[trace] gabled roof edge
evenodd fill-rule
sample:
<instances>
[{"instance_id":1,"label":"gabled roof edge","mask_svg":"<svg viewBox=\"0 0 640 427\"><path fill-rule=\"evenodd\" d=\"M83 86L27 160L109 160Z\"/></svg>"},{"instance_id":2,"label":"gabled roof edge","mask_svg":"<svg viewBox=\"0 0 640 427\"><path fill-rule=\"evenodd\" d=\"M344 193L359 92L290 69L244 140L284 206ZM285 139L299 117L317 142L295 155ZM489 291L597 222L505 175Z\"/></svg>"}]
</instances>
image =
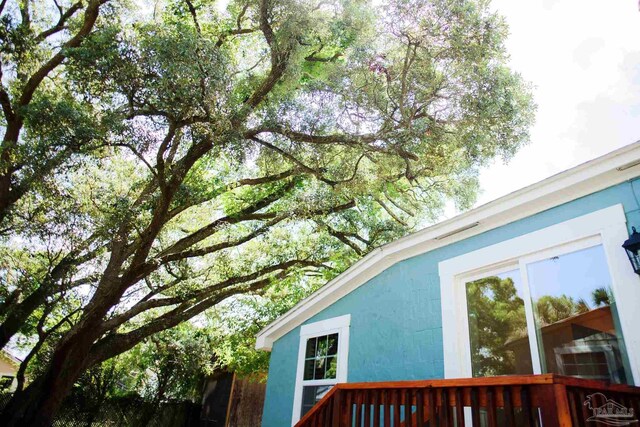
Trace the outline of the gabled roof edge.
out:
<instances>
[{"instance_id":1,"label":"gabled roof edge","mask_svg":"<svg viewBox=\"0 0 640 427\"><path fill-rule=\"evenodd\" d=\"M411 234L373 250L345 271L296 305L257 334L256 349L270 350L273 342L386 269L398 262L468 238L532 215L628 180L640 175L640 140L607 154L574 167L475 208Z\"/></svg>"}]
</instances>

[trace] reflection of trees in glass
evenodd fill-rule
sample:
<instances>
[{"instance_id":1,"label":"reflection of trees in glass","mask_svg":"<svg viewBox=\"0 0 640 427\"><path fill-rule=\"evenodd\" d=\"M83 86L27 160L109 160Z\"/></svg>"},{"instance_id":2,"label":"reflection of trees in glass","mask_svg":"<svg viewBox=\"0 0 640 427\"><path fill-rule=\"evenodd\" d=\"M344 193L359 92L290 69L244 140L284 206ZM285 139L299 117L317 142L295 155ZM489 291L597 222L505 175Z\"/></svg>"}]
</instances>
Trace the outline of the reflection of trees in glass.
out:
<instances>
[{"instance_id":1,"label":"reflection of trees in glass","mask_svg":"<svg viewBox=\"0 0 640 427\"><path fill-rule=\"evenodd\" d=\"M564 294L559 296L544 295L538 299L535 303L539 325L541 327L552 324L572 316L590 311L592 309L587 301L583 298L576 300ZM595 307L610 305L611 297L611 292L609 288L605 287L593 289L591 296L591 301Z\"/></svg>"},{"instance_id":2,"label":"reflection of trees in glass","mask_svg":"<svg viewBox=\"0 0 640 427\"><path fill-rule=\"evenodd\" d=\"M330 358L330 360L326 370L325 377L326 378L328 379L332 379L336 378L337 374L337 357L332 357L334 358Z\"/></svg>"},{"instance_id":3,"label":"reflection of trees in glass","mask_svg":"<svg viewBox=\"0 0 640 427\"><path fill-rule=\"evenodd\" d=\"M324 336L322 339L318 340L316 353L316 357L324 357L327 355L328 351L328 343Z\"/></svg>"},{"instance_id":4,"label":"reflection of trees in glass","mask_svg":"<svg viewBox=\"0 0 640 427\"><path fill-rule=\"evenodd\" d=\"M524 302L518 295L513 279L491 276L466 284L472 364L474 376L507 375L516 373L515 353L507 348L511 342L527 336L527 329ZM559 321L591 310L589 303L582 298L576 300L564 294L559 296L545 295L534 302L539 328ZM611 300L611 292L607 287L594 289L591 295L591 301L594 306L608 305Z\"/></svg>"},{"instance_id":5,"label":"reflection of trees in glass","mask_svg":"<svg viewBox=\"0 0 640 427\"><path fill-rule=\"evenodd\" d=\"M338 333L311 338L307 340L305 357L304 380L332 379L336 378L337 367Z\"/></svg>"},{"instance_id":6,"label":"reflection of trees in glass","mask_svg":"<svg viewBox=\"0 0 640 427\"><path fill-rule=\"evenodd\" d=\"M506 375L515 373L515 358L513 352L505 352L505 344L510 341L527 335L524 301L518 296L514 282L511 278L502 279L496 276L491 276L467 284L467 295L473 371L475 376Z\"/></svg>"},{"instance_id":7,"label":"reflection of trees in glass","mask_svg":"<svg viewBox=\"0 0 640 427\"><path fill-rule=\"evenodd\" d=\"M559 321L575 315L586 312L590 310L587 303L582 299L576 301L572 298L566 295L554 296L548 295L544 295L537 300L535 304L536 308L539 325L537 326L541 327L555 323Z\"/></svg>"},{"instance_id":8,"label":"reflection of trees in glass","mask_svg":"<svg viewBox=\"0 0 640 427\"><path fill-rule=\"evenodd\" d=\"M581 298L576 301L576 311L580 313L589 311L591 309L588 302L583 298Z\"/></svg>"},{"instance_id":9,"label":"reflection of trees in glass","mask_svg":"<svg viewBox=\"0 0 640 427\"><path fill-rule=\"evenodd\" d=\"M612 296L611 289L607 287L603 287L592 290L592 300L594 305L597 306L606 305L610 305L612 300L613 300Z\"/></svg>"}]
</instances>

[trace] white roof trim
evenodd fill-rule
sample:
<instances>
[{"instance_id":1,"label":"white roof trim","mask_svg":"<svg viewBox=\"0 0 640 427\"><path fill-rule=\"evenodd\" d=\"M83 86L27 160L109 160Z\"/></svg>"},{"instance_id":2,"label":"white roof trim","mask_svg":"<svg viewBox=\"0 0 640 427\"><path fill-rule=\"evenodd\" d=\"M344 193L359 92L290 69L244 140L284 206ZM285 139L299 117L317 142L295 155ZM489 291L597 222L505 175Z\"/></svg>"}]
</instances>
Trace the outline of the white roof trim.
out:
<instances>
[{"instance_id":1,"label":"white roof trim","mask_svg":"<svg viewBox=\"0 0 640 427\"><path fill-rule=\"evenodd\" d=\"M22 362L21 360L14 356L6 350L2 349L0 352L0 356L9 362L17 366L19 366Z\"/></svg>"},{"instance_id":2,"label":"white roof trim","mask_svg":"<svg viewBox=\"0 0 640 427\"><path fill-rule=\"evenodd\" d=\"M269 351L276 340L397 262L440 248L535 214L636 177L640 174L640 141L560 173L471 210L397 240L374 250L361 259L344 272L311 295L300 302L289 311L266 327L257 335L256 348Z\"/></svg>"}]
</instances>

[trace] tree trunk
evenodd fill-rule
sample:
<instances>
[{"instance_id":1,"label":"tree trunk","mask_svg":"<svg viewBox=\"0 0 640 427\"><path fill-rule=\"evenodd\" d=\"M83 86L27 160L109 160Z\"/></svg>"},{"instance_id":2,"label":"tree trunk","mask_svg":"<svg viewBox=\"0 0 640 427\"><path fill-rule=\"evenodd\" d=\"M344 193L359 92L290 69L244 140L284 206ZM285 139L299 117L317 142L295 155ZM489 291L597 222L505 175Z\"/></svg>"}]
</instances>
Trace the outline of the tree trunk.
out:
<instances>
[{"instance_id":1,"label":"tree trunk","mask_svg":"<svg viewBox=\"0 0 640 427\"><path fill-rule=\"evenodd\" d=\"M0 149L0 224L3 222L17 198L12 186L14 166L12 160L12 153L14 145L17 143L22 126L22 121L17 117L12 120L8 121L5 131L2 146Z\"/></svg>"},{"instance_id":2,"label":"tree trunk","mask_svg":"<svg viewBox=\"0 0 640 427\"><path fill-rule=\"evenodd\" d=\"M14 305L13 307L8 308L8 314L4 321L0 326L0 350L8 343L12 336L16 334L26 321L37 308L45 302L49 290L43 286L41 286L32 293L23 301Z\"/></svg>"},{"instance_id":3,"label":"tree trunk","mask_svg":"<svg viewBox=\"0 0 640 427\"><path fill-rule=\"evenodd\" d=\"M74 384L87 367L91 348L101 334L100 326L106 313L119 299L123 292L119 283L103 283L103 288L98 290L85 310L85 315L78 323L75 328L68 332L56 349L46 371L41 375L21 393L14 395L0 415L0 419L4 420L4 426L9 427L25 426L42 427L50 426L63 401L71 390Z\"/></svg>"},{"instance_id":4,"label":"tree trunk","mask_svg":"<svg viewBox=\"0 0 640 427\"><path fill-rule=\"evenodd\" d=\"M90 348L96 337L93 331L84 327L82 331L76 333L74 337L61 345L55 352L47 371L32 383L21 393L17 394L13 397L0 415L7 427L22 426L45 427L50 426L64 399L69 393L74 384L84 370L86 358Z\"/></svg>"},{"instance_id":5,"label":"tree trunk","mask_svg":"<svg viewBox=\"0 0 640 427\"><path fill-rule=\"evenodd\" d=\"M69 254L53 268L50 274L43 281L40 286L22 301L7 305L4 309L6 312L6 316L0 327L0 348L1 350L26 322L36 309L45 303L46 299L52 292L57 284L69 271L74 264L74 259L73 254Z\"/></svg>"}]
</instances>

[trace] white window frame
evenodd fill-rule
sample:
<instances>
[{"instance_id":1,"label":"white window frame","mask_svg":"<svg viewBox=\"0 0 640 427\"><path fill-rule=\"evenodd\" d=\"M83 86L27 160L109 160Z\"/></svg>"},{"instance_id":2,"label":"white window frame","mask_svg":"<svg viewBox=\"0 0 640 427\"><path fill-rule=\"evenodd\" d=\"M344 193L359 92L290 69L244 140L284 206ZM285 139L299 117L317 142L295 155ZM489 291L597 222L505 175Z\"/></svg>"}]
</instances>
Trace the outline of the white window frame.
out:
<instances>
[{"instance_id":1,"label":"white window frame","mask_svg":"<svg viewBox=\"0 0 640 427\"><path fill-rule=\"evenodd\" d=\"M464 254L438 263L440 276L445 378L462 378L472 376L465 285L468 281L517 268L522 272L529 263L558 254L571 252L602 244L612 281L611 286L614 294L623 337L627 351L633 382L640 385L640 329L635 326L640 323L640 312L637 308L640 297L640 277L633 272L625 252L620 246L628 237L625 214L621 203L564 222ZM534 373L541 373L540 357L532 357L537 354L536 333L529 335ZM530 295L526 274L522 274L524 295ZM527 323L533 327L533 313L526 309Z\"/></svg>"},{"instance_id":2,"label":"white window frame","mask_svg":"<svg viewBox=\"0 0 640 427\"><path fill-rule=\"evenodd\" d=\"M555 349L554 355L561 374L566 375L564 371L564 364L562 356L568 354L593 353L599 352L604 353L610 377L619 383L620 379L615 368L616 366L616 362L613 347L610 345L604 345L588 346L584 345L567 348L563 348Z\"/></svg>"},{"instance_id":3,"label":"white window frame","mask_svg":"<svg viewBox=\"0 0 640 427\"><path fill-rule=\"evenodd\" d=\"M302 405L302 392L304 386L333 385L347 381L348 367L349 334L351 318L350 314L336 317L313 323L301 326L300 331L300 336L296 379L292 419L292 426L299 422ZM314 380L310 380L304 381L304 368L306 345L307 339L333 334L338 332L338 355L336 379Z\"/></svg>"}]
</instances>

